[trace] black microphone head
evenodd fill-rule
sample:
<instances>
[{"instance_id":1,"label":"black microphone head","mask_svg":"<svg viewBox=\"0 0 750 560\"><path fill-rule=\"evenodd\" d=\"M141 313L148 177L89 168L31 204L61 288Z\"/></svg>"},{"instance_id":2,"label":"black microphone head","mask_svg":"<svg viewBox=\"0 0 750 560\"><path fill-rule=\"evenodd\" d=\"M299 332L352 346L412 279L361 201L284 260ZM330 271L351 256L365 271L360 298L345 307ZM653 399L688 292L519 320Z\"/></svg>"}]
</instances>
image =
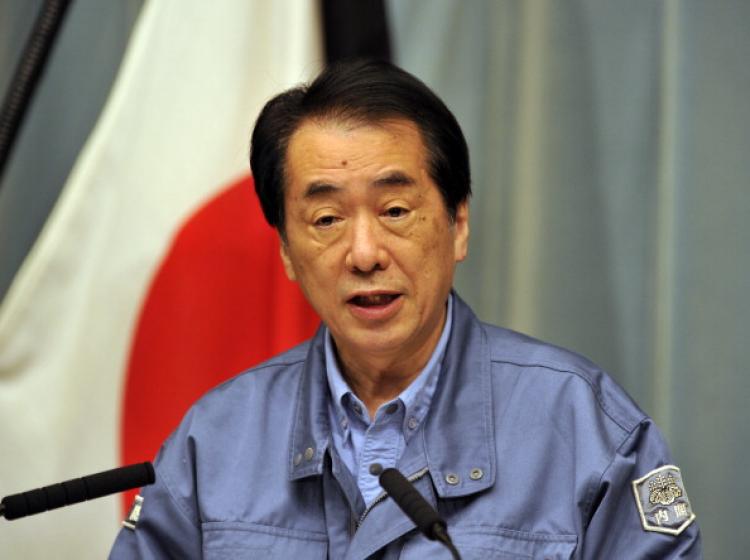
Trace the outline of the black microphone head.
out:
<instances>
[{"instance_id":1,"label":"black microphone head","mask_svg":"<svg viewBox=\"0 0 750 560\"><path fill-rule=\"evenodd\" d=\"M155 481L155 475L153 467L150 462L144 462L106 471L85 477L82 479L85 483L86 489L86 499L91 499L151 484Z\"/></svg>"},{"instance_id":2,"label":"black microphone head","mask_svg":"<svg viewBox=\"0 0 750 560\"><path fill-rule=\"evenodd\" d=\"M402 510L416 525L418 529L430 539L434 540L440 538L435 529L445 531L446 524L435 509L431 506L402 473L394 468L387 468L381 473L379 479L380 484Z\"/></svg>"}]
</instances>

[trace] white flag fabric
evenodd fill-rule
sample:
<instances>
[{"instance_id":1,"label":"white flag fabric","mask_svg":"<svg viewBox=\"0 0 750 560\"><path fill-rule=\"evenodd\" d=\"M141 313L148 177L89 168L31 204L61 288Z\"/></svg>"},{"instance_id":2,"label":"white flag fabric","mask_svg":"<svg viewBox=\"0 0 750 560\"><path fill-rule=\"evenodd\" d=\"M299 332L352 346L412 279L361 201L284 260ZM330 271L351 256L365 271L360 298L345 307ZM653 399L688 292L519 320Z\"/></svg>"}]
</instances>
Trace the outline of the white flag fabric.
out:
<instances>
[{"instance_id":1,"label":"white flag fabric","mask_svg":"<svg viewBox=\"0 0 750 560\"><path fill-rule=\"evenodd\" d=\"M197 0L161 0L145 3L106 106L40 236L15 279L0 308L0 495L5 495L111 468L119 464L124 378L135 326L150 284L179 229L189 217L234 181L247 173L247 152L250 128L265 100L282 89L311 78L322 67L317 4L306 0L224 0L208 3ZM108 498L11 522L0 520L0 558L102 558L107 554L123 516L117 498Z\"/></svg>"}]
</instances>

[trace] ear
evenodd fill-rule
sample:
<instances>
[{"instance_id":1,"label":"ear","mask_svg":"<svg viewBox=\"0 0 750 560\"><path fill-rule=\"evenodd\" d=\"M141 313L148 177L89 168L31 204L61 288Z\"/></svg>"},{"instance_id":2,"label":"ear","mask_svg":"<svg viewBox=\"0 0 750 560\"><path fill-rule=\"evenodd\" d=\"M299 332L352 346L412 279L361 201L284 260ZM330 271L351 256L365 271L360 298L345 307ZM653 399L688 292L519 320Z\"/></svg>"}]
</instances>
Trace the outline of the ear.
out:
<instances>
[{"instance_id":1,"label":"ear","mask_svg":"<svg viewBox=\"0 0 750 560\"><path fill-rule=\"evenodd\" d=\"M280 238L280 254L281 258L287 277L292 281L296 281L296 276L288 250L287 242Z\"/></svg>"},{"instance_id":2,"label":"ear","mask_svg":"<svg viewBox=\"0 0 750 560\"><path fill-rule=\"evenodd\" d=\"M455 220L453 225L454 231L454 246L455 262L461 262L466 258L468 251L468 242L470 234L469 223L469 210L468 199L457 205Z\"/></svg>"}]
</instances>

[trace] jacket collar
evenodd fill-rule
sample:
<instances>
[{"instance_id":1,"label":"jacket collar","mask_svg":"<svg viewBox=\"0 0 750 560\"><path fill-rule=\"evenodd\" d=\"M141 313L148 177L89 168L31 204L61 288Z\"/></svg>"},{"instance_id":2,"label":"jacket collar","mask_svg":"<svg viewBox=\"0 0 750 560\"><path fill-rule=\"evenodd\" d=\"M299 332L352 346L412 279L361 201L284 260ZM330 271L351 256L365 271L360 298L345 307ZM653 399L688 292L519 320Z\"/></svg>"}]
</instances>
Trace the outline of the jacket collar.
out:
<instances>
[{"instance_id":1,"label":"jacket collar","mask_svg":"<svg viewBox=\"0 0 750 560\"><path fill-rule=\"evenodd\" d=\"M431 404L430 411L422 429L407 447L398 467L407 477L427 466L439 497L456 497L469 495L491 487L495 479L495 445L489 351L484 329L469 307L454 292L453 324L436 391ZM332 439L327 409L327 401L330 397L325 372L324 343L324 328L321 326L310 344L296 396L296 413L291 433L289 457L289 479L294 480L323 473L324 455Z\"/></svg>"},{"instance_id":2,"label":"jacket collar","mask_svg":"<svg viewBox=\"0 0 750 560\"><path fill-rule=\"evenodd\" d=\"M331 429L329 421L327 403L331 397L326 378L324 342L325 329L322 323L310 343L297 390L294 423L291 430L288 463L290 480L296 480L310 476L322 474L325 455L331 439Z\"/></svg>"}]
</instances>

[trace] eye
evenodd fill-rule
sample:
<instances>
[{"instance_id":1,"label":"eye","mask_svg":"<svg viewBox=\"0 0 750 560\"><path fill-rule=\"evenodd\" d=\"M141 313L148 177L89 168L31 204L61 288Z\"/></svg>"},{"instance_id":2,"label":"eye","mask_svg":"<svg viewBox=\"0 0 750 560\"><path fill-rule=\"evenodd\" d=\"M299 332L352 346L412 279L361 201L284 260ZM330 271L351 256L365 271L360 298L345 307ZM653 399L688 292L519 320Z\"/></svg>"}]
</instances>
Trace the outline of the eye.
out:
<instances>
[{"instance_id":1,"label":"eye","mask_svg":"<svg viewBox=\"0 0 750 560\"><path fill-rule=\"evenodd\" d=\"M389 208L385 211L385 215L390 218L400 218L405 216L409 212L406 208L396 206Z\"/></svg>"},{"instance_id":2,"label":"eye","mask_svg":"<svg viewBox=\"0 0 750 560\"><path fill-rule=\"evenodd\" d=\"M330 227L339 220L335 215L325 215L316 219L314 223L315 227L325 228Z\"/></svg>"}]
</instances>

